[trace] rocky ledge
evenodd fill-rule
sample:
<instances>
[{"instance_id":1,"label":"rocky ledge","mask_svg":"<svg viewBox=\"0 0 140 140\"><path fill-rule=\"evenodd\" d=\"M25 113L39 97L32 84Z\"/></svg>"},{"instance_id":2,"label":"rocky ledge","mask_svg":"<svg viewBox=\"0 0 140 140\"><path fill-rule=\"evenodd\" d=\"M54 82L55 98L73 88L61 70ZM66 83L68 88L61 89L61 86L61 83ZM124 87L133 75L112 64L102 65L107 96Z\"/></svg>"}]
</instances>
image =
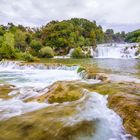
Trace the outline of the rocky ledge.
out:
<instances>
[{"instance_id":1,"label":"rocky ledge","mask_svg":"<svg viewBox=\"0 0 140 140\"><path fill-rule=\"evenodd\" d=\"M109 96L109 107L111 108L120 115L123 120L123 123L125 128L127 132L133 134L131 135L138 137L136 138L140 139L140 94L134 93L135 94L119 93L114 95Z\"/></svg>"}]
</instances>

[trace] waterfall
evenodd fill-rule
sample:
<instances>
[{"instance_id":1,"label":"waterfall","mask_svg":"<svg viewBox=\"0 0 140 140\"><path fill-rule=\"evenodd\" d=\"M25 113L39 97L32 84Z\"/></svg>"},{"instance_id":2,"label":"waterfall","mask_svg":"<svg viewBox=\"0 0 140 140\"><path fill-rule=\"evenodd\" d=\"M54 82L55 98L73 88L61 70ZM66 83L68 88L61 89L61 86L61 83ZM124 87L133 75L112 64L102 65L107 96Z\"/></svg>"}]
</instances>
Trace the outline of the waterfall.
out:
<instances>
[{"instance_id":1,"label":"waterfall","mask_svg":"<svg viewBox=\"0 0 140 140\"><path fill-rule=\"evenodd\" d=\"M136 58L135 53L137 52L138 48L137 49L138 44L137 43L121 44L117 44L113 43L115 44L102 44L97 46L96 51L96 57L99 58Z\"/></svg>"},{"instance_id":2,"label":"waterfall","mask_svg":"<svg viewBox=\"0 0 140 140\"><path fill-rule=\"evenodd\" d=\"M74 48L72 48L71 50L70 48L69 54L68 52L67 57L69 57L70 58L74 50Z\"/></svg>"}]
</instances>

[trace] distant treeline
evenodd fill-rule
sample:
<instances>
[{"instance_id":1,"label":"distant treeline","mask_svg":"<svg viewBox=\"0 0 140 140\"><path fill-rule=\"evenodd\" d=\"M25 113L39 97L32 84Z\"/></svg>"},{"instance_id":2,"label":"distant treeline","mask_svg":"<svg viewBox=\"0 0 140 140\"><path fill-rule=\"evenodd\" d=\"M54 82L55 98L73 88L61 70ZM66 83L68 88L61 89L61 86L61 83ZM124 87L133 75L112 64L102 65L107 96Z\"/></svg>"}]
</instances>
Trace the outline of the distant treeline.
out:
<instances>
[{"instance_id":1,"label":"distant treeline","mask_svg":"<svg viewBox=\"0 0 140 140\"><path fill-rule=\"evenodd\" d=\"M37 57L52 57L55 55L64 55L68 53L71 48L77 48L85 46L91 46L96 47L96 44L114 42L122 42L127 41L132 42L139 41L140 39L140 30L127 34L125 34L125 32L114 33L113 29L108 29L104 32L101 26L100 25L98 26L95 21L92 22L86 19L73 18L73 19L61 21L52 21L46 25L41 27L42 28L35 28L25 27L21 25L16 26L12 23L8 23L7 27L2 25L0 27L0 58L15 59L27 60L31 61Z\"/></svg>"}]
</instances>

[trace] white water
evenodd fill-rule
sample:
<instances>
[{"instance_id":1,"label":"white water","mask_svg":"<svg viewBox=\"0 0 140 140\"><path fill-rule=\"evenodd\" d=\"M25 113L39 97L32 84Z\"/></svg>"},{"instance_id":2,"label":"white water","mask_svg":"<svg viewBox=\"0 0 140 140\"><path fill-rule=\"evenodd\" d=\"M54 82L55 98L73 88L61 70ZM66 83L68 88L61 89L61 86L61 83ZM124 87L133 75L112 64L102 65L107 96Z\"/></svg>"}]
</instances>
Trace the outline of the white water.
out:
<instances>
[{"instance_id":1,"label":"white water","mask_svg":"<svg viewBox=\"0 0 140 140\"><path fill-rule=\"evenodd\" d=\"M23 66L16 62L2 62L0 65L0 80L2 80L10 84L12 84L16 86L14 91L8 94L13 98L6 100L4 100L0 99L0 120L6 119L39 109L50 106L50 104L46 103L31 102L25 103L24 100L31 97L38 96L47 92L47 88L45 92L43 88L51 84L56 81L61 80L79 80L80 78L76 72L76 71L75 67L71 68L67 67L60 67L57 69L48 69L42 66ZM107 107L107 100L105 96L100 95L96 93L87 93L87 91L86 90L85 95L82 99L81 99L77 101L69 103L67 103L68 105L77 102L77 106L76 107L78 111L78 114L69 118L66 118L66 123L67 125L71 125L74 123L85 120L92 121L96 122L96 131L94 135L89 137L88 140L128 140L127 136L123 128L121 118L113 111ZM79 137L79 140L84 139ZM63 115L62 118L63 120Z\"/></svg>"},{"instance_id":2,"label":"white water","mask_svg":"<svg viewBox=\"0 0 140 140\"><path fill-rule=\"evenodd\" d=\"M97 47L95 51L94 52L92 46L88 46L87 48L89 48L91 53L90 54L94 59L94 57L99 58L110 58L121 59L119 58L127 59L136 58L140 56L135 56L135 52L136 53L138 49L138 45L140 44L136 43L126 43L122 44L116 43L112 43L110 44L101 44L97 45ZM74 49L72 48L67 55L63 56L56 56L53 58L70 58L72 53ZM88 53L86 52L82 51L85 53Z\"/></svg>"},{"instance_id":3,"label":"white water","mask_svg":"<svg viewBox=\"0 0 140 140\"><path fill-rule=\"evenodd\" d=\"M4 83L11 84L15 86L15 90L8 94L13 98L9 100L0 100L0 119L4 119L8 118L28 112L42 108L48 106L48 104L35 102L25 103L24 100L29 98L38 96L47 92L48 91L44 91L44 87L48 86L57 81L64 80L76 80L81 79L79 75L76 72L76 67L58 67L54 69L53 68L53 67L48 69L47 67L40 65L35 66L33 65L29 66L25 65L22 65L18 62L12 62L6 61L8 62L1 62L0 65L0 80L4 82Z\"/></svg>"},{"instance_id":4,"label":"white water","mask_svg":"<svg viewBox=\"0 0 140 140\"><path fill-rule=\"evenodd\" d=\"M132 58L136 58L135 53L137 52L138 48L133 46L138 46L138 44L136 43L130 43L128 44L102 44L97 46L96 50L96 54L97 58L126 58L124 59Z\"/></svg>"},{"instance_id":5,"label":"white water","mask_svg":"<svg viewBox=\"0 0 140 140\"><path fill-rule=\"evenodd\" d=\"M132 136L126 133L123 126L122 125L122 119L112 110L107 107L107 96L104 96L94 92L92 93L89 92L85 90L85 92L84 90L85 96L81 99L75 102L76 103L76 107L79 113L76 115L68 118L67 119L62 121L65 121L66 125L70 125L74 124L78 122L85 121L91 121L91 124L93 121L93 125L96 124L96 129L95 133L92 134L94 135L87 137L88 136L83 137L85 136L78 137L77 140L81 140L81 137L82 137L83 140L134 140L134 138L132 138ZM72 105L75 103L67 103Z\"/></svg>"},{"instance_id":6,"label":"white water","mask_svg":"<svg viewBox=\"0 0 140 140\"><path fill-rule=\"evenodd\" d=\"M21 65L20 63L16 62L10 62L6 61L8 62L1 62L0 65L0 79L8 83L16 86L17 87L23 87L27 86L28 87L42 88L47 86L57 81L64 80L76 80L81 78L77 75L76 70L77 67L66 67L62 66L61 68L60 66L58 67L50 68L40 65L33 66L35 65L28 66L26 65Z\"/></svg>"},{"instance_id":7,"label":"white water","mask_svg":"<svg viewBox=\"0 0 140 140\"><path fill-rule=\"evenodd\" d=\"M61 56L57 56L53 57L57 59L58 57L59 59L70 58L73 51L74 51L73 47L72 49L70 49L69 53L67 55Z\"/></svg>"}]
</instances>

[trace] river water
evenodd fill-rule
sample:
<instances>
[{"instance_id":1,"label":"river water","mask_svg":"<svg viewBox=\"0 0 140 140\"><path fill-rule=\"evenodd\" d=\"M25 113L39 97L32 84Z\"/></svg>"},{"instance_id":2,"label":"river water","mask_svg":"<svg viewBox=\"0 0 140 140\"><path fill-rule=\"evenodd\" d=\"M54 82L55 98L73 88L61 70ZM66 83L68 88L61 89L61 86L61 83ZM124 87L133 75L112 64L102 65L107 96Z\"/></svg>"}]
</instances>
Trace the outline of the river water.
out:
<instances>
[{"instance_id":1,"label":"river water","mask_svg":"<svg viewBox=\"0 0 140 140\"><path fill-rule=\"evenodd\" d=\"M0 62L0 82L1 82L0 86L7 85L7 84L14 85L13 91L9 93L10 99L0 99L0 121L10 120L12 118L16 116L20 116L29 112L42 109L42 108L46 108L53 105L46 103L32 102L25 102L25 99L32 97L40 96L44 92L48 92L46 87L57 81L62 81L82 80L80 76L76 72L78 66L70 67L50 67L49 69L42 64L27 65L23 65L18 62ZM120 117L113 111L107 107L107 97L97 93L93 93L89 94L87 90L84 94L85 95L83 99L79 100L74 107L77 111L78 108L78 113L71 117L66 119L68 125L82 121L86 120L87 121L92 121L96 122L96 130L92 135L84 137L79 136L78 140L125 140L134 139L130 135L126 134L126 133L122 125L122 121ZM72 64L74 63L77 64L85 63L94 65L111 72L126 75L134 76L138 78L140 70L140 61L132 59L130 60L111 60L113 59L106 60L98 59L100 60L87 59L83 60L57 59L47 59L42 61L46 62L55 63L59 63L63 61L63 64L67 63ZM74 102L67 104L75 104ZM60 118L63 119L63 114Z\"/></svg>"},{"instance_id":2,"label":"river water","mask_svg":"<svg viewBox=\"0 0 140 140\"><path fill-rule=\"evenodd\" d=\"M140 59L110 59L112 58L104 59L90 58L88 59L42 59L41 62L46 63L60 63L65 65L69 64L70 65L76 65L83 64L81 65L88 64L94 66L96 69L96 67L101 69L106 72L113 73L117 73L121 75L127 75L131 76L130 75L135 77L140 78Z\"/></svg>"}]
</instances>

